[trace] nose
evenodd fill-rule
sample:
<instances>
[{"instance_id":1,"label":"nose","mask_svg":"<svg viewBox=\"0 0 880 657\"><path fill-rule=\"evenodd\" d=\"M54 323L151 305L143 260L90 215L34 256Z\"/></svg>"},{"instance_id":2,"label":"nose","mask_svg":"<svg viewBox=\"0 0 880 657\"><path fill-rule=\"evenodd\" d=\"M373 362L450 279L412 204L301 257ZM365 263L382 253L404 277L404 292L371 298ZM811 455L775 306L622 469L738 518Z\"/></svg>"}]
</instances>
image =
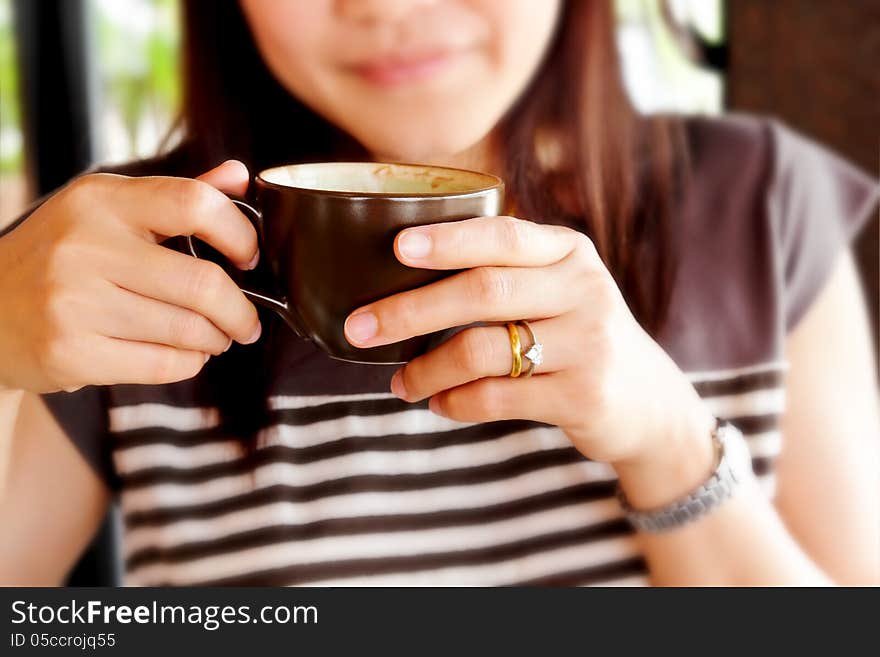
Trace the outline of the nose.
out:
<instances>
[{"instance_id":1,"label":"nose","mask_svg":"<svg viewBox=\"0 0 880 657\"><path fill-rule=\"evenodd\" d=\"M418 10L425 9L441 0L337 0L338 14L345 19L361 23L398 22Z\"/></svg>"}]
</instances>

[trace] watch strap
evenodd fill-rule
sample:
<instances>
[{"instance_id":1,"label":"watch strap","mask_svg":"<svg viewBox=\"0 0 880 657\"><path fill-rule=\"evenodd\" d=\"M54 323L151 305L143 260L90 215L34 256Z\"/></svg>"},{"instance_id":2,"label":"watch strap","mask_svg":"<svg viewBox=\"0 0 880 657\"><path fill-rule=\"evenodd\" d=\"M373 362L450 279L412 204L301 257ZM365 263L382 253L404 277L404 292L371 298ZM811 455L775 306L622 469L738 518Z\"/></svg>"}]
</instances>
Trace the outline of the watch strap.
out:
<instances>
[{"instance_id":1,"label":"watch strap","mask_svg":"<svg viewBox=\"0 0 880 657\"><path fill-rule=\"evenodd\" d=\"M617 495L628 521L638 530L649 532L658 532L667 531L690 523L712 511L733 495L734 491L748 474L744 469L752 470L749 462L743 463L742 456L747 450L742 434L734 425L724 421L718 421L712 433L712 439L716 449L716 467L706 481L696 489L684 497L660 508L649 510L637 510L630 505L622 489L618 486Z\"/></svg>"}]
</instances>

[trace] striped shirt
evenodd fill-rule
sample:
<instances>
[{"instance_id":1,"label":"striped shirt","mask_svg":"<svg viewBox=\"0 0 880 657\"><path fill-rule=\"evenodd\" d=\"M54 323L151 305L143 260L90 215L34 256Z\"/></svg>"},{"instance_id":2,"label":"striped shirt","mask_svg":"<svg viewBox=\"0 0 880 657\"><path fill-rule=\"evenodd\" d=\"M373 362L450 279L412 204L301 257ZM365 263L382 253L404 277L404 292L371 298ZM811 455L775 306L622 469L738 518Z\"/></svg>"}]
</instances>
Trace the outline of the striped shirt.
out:
<instances>
[{"instance_id":1,"label":"striped shirt","mask_svg":"<svg viewBox=\"0 0 880 657\"><path fill-rule=\"evenodd\" d=\"M388 393L393 368L336 362L312 345L277 327L268 334L275 360L268 376L268 420L252 453L224 426L216 405L205 402L205 376L167 386L113 386L45 396L49 406L78 447L116 489L124 520L125 583L136 585L641 585L650 582L645 560L615 498L615 470L580 454L559 428L521 419L468 425L432 414L425 403L407 404ZM778 425L785 406L783 341L816 296L838 252L868 215L879 194L876 184L826 151L773 123L741 117L688 122L695 173L680 210L681 257L669 321L658 339L715 414L739 427L747 438L755 471L769 496L774 493L774 465L784 446Z\"/></svg>"},{"instance_id":2,"label":"striped shirt","mask_svg":"<svg viewBox=\"0 0 880 657\"><path fill-rule=\"evenodd\" d=\"M384 392L350 395L279 395L269 398L274 423L262 433L257 457L248 463L236 439L217 432L217 410L146 402L112 408L110 417L114 464L122 483L121 506L126 528L125 555L129 582L137 584L401 584L642 583L647 573L614 495L615 477L611 466L585 459L556 427L520 420L467 425L431 414L425 403L409 405ZM747 434L756 471L771 489L773 461L781 449L777 422L783 406L781 365L770 364L736 371L698 374L691 378L716 414L734 422Z\"/></svg>"}]
</instances>

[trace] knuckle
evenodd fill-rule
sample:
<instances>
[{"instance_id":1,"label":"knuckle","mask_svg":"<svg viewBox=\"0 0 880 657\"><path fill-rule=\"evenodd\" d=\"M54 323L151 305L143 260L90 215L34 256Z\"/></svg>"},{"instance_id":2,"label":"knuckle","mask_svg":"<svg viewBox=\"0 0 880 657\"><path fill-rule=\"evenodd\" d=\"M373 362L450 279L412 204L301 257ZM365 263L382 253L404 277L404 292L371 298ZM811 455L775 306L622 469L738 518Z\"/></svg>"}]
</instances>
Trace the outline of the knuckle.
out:
<instances>
[{"instance_id":1,"label":"knuckle","mask_svg":"<svg viewBox=\"0 0 880 657\"><path fill-rule=\"evenodd\" d=\"M471 270L471 297L476 304L489 307L496 307L506 302L511 298L513 291L512 281L502 269L491 267L482 267Z\"/></svg>"},{"instance_id":2,"label":"knuckle","mask_svg":"<svg viewBox=\"0 0 880 657\"><path fill-rule=\"evenodd\" d=\"M504 419L506 415L506 402L503 389L499 386L493 385L491 381L486 381L477 387L475 394L477 403L485 419L490 421Z\"/></svg>"},{"instance_id":3,"label":"knuckle","mask_svg":"<svg viewBox=\"0 0 880 657\"><path fill-rule=\"evenodd\" d=\"M173 344L184 346L194 346L203 342L207 334L202 317L195 313L184 311L172 313L169 322L168 328L170 340Z\"/></svg>"},{"instance_id":4,"label":"knuckle","mask_svg":"<svg viewBox=\"0 0 880 657\"><path fill-rule=\"evenodd\" d=\"M56 385L63 387L69 383L70 357L75 353L71 339L66 335L56 330L49 333L37 353L37 362L46 377Z\"/></svg>"},{"instance_id":5,"label":"knuckle","mask_svg":"<svg viewBox=\"0 0 880 657\"><path fill-rule=\"evenodd\" d=\"M96 185L93 175L88 175L76 179L70 183L62 193L64 199L68 206L75 208L81 206L85 198L91 195Z\"/></svg>"},{"instance_id":6,"label":"knuckle","mask_svg":"<svg viewBox=\"0 0 880 657\"><path fill-rule=\"evenodd\" d=\"M105 187L109 181L107 180L108 174L95 173L81 176L71 181L65 190L65 195L73 199L78 199L85 195L89 195L97 189Z\"/></svg>"},{"instance_id":7,"label":"knuckle","mask_svg":"<svg viewBox=\"0 0 880 657\"><path fill-rule=\"evenodd\" d=\"M46 295L45 304L45 315L48 325L53 336L61 333L71 318L76 316L76 308L78 304L74 292L65 289L52 286Z\"/></svg>"},{"instance_id":8,"label":"knuckle","mask_svg":"<svg viewBox=\"0 0 880 657\"><path fill-rule=\"evenodd\" d=\"M69 281L72 276L80 275L92 270L107 257L108 249L104 247L89 226L77 226L79 219L74 215L62 225L49 241L45 248L44 257L44 267L43 271L46 278L57 283Z\"/></svg>"},{"instance_id":9,"label":"knuckle","mask_svg":"<svg viewBox=\"0 0 880 657\"><path fill-rule=\"evenodd\" d=\"M196 218L208 215L217 208L219 192L207 183L197 180L179 179L174 182L177 202L183 214L190 217Z\"/></svg>"},{"instance_id":10,"label":"knuckle","mask_svg":"<svg viewBox=\"0 0 880 657\"><path fill-rule=\"evenodd\" d=\"M74 183L84 185L101 187L105 188L116 185L121 179L125 179L125 177L117 174L99 172L85 175L78 178Z\"/></svg>"},{"instance_id":11,"label":"knuckle","mask_svg":"<svg viewBox=\"0 0 880 657\"><path fill-rule=\"evenodd\" d=\"M51 226L46 232L44 239L42 256L44 261L44 272L49 275L61 273L73 263L73 243L79 239L83 214L75 208L68 205L63 211L53 216ZM71 274L68 268L66 274Z\"/></svg>"},{"instance_id":12,"label":"knuckle","mask_svg":"<svg viewBox=\"0 0 880 657\"><path fill-rule=\"evenodd\" d=\"M218 264L209 261L194 259L184 283L186 293L192 298L199 300L204 306L213 306L219 298L225 286L226 274Z\"/></svg>"},{"instance_id":13,"label":"knuckle","mask_svg":"<svg viewBox=\"0 0 880 657\"><path fill-rule=\"evenodd\" d=\"M420 319L424 316L420 306L414 295L410 295L404 294L393 303L389 308L387 313L382 313L383 316L394 318L389 321L386 318L384 321L394 326L401 334L410 335L414 335L419 333Z\"/></svg>"},{"instance_id":14,"label":"knuckle","mask_svg":"<svg viewBox=\"0 0 880 657\"><path fill-rule=\"evenodd\" d=\"M71 182L64 190L62 194L68 207L74 210L85 210L94 206L95 202L106 196L109 191L115 188L124 177L118 175L106 173L93 173L81 176ZM89 214L84 212L79 213L75 212L73 216L83 216Z\"/></svg>"},{"instance_id":15,"label":"knuckle","mask_svg":"<svg viewBox=\"0 0 880 657\"><path fill-rule=\"evenodd\" d=\"M93 263L95 254L98 250L91 246L84 234L81 236L71 236L56 243L52 249L52 256L53 264L65 268L65 274L69 277L72 272L83 267L84 263Z\"/></svg>"},{"instance_id":16,"label":"knuckle","mask_svg":"<svg viewBox=\"0 0 880 657\"><path fill-rule=\"evenodd\" d=\"M591 238L581 231L571 231L575 233L575 251L584 262L593 265L599 259L599 255L594 243Z\"/></svg>"},{"instance_id":17,"label":"knuckle","mask_svg":"<svg viewBox=\"0 0 880 657\"><path fill-rule=\"evenodd\" d=\"M131 179L123 175L108 173L93 173L82 177L78 180L91 189L104 190L108 190L116 187L123 182Z\"/></svg>"},{"instance_id":18,"label":"knuckle","mask_svg":"<svg viewBox=\"0 0 880 657\"><path fill-rule=\"evenodd\" d=\"M486 331L482 329L476 328L463 331L457 336L452 353L453 363L457 370L479 374L487 371L492 355L492 346L487 338Z\"/></svg>"},{"instance_id":19,"label":"knuckle","mask_svg":"<svg viewBox=\"0 0 880 657\"><path fill-rule=\"evenodd\" d=\"M526 247L528 240L528 231L531 227L527 221L513 217L505 216L499 218L497 225L497 237L501 245L506 249L512 251L517 251Z\"/></svg>"}]
</instances>

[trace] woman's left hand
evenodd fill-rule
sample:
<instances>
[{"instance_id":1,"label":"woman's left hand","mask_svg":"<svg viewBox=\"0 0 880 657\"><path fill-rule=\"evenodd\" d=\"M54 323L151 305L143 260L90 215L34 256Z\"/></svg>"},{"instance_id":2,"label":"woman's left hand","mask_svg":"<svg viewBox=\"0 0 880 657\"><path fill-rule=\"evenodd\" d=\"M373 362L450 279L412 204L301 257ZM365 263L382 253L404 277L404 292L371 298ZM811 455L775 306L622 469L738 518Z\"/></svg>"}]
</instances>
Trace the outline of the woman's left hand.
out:
<instances>
[{"instance_id":1,"label":"woman's left hand","mask_svg":"<svg viewBox=\"0 0 880 657\"><path fill-rule=\"evenodd\" d=\"M404 365L392 378L392 392L411 403L430 397L431 411L459 421L480 422L508 419L528 419L560 426L580 452L592 459L610 462L644 461L698 426L706 426L706 412L694 390L677 366L637 323L591 241L580 232L560 226L544 225L509 217L484 217L407 229L397 236L394 249L399 260L410 267L463 271L438 282L377 301L350 314L345 327L348 340L357 347L377 346L440 330L480 322L498 322L502 324L466 328L436 348ZM512 350L505 322L527 319L543 347L544 360L533 377L511 378ZM520 332L526 349L530 345L524 331Z\"/></svg>"}]
</instances>

